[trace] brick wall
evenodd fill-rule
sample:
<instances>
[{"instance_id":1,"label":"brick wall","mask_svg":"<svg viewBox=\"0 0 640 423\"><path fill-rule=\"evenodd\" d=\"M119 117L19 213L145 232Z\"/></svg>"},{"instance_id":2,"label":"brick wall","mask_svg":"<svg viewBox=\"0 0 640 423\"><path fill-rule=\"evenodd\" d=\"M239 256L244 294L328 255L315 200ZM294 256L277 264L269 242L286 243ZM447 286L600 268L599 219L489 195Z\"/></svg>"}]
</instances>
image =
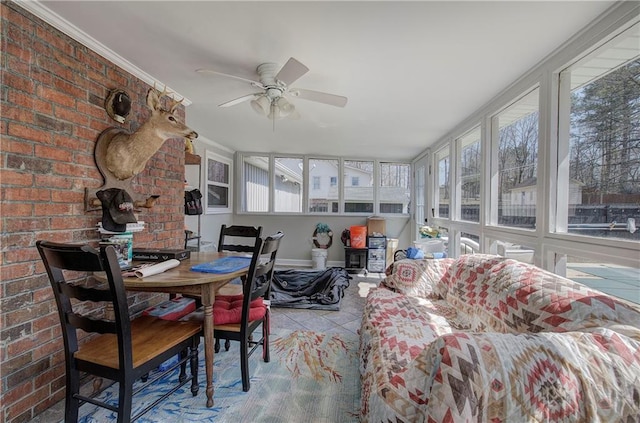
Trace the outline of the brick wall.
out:
<instances>
[{"instance_id":1,"label":"brick wall","mask_svg":"<svg viewBox=\"0 0 640 423\"><path fill-rule=\"evenodd\" d=\"M101 216L100 212L84 212L84 189L102 187L103 179L95 165L93 154L95 141L102 130L119 124L109 118L104 109L105 99L111 89L124 88L132 98L132 110L123 128L133 131L147 119L146 96L149 86L12 3L1 2L2 78L0 131L2 159L0 166L2 188L0 221L1 237L0 370L1 407L0 422L26 422L64 397L64 361L60 328L51 289L35 247L36 240L45 239L66 242L96 241L98 237L95 227ZM184 222L183 210L184 148L182 140L168 140L147 164L146 170L134 179L135 192L143 195L161 194L155 208L140 213L139 218L147 223L146 231L134 234L134 244L141 247L178 248L182 246ZM157 300L157 296L139 294L132 297L133 307L139 309Z\"/></svg>"}]
</instances>

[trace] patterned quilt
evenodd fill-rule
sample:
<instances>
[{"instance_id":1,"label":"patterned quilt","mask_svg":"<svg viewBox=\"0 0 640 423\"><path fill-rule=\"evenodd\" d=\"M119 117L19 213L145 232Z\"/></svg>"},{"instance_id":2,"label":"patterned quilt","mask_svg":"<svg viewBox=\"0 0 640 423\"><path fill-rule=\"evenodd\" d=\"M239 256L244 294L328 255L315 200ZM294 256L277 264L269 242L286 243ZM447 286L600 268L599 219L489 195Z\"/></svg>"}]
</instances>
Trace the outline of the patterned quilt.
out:
<instances>
[{"instance_id":1,"label":"patterned quilt","mask_svg":"<svg viewBox=\"0 0 640 423\"><path fill-rule=\"evenodd\" d=\"M360 334L360 368L362 384L361 422L640 422L640 308L530 265L495 256L469 255L459 259L414 261L406 264L398 262L379 288L370 291L366 302Z\"/></svg>"}]
</instances>

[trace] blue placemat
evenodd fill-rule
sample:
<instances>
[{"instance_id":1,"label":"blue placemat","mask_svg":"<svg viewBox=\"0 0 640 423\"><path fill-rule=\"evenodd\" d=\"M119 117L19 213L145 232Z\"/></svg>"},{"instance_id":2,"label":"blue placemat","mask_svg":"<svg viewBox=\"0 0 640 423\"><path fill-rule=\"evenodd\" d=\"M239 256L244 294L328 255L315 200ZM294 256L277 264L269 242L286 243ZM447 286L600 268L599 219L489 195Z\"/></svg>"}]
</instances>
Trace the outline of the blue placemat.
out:
<instances>
[{"instance_id":1,"label":"blue placemat","mask_svg":"<svg viewBox=\"0 0 640 423\"><path fill-rule=\"evenodd\" d=\"M210 262L198 264L191 267L192 271L208 273L231 273L245 268L249 266L251 261L251 257L232 256L228 257L224 257Z\"/></svg>"}]
</instances>

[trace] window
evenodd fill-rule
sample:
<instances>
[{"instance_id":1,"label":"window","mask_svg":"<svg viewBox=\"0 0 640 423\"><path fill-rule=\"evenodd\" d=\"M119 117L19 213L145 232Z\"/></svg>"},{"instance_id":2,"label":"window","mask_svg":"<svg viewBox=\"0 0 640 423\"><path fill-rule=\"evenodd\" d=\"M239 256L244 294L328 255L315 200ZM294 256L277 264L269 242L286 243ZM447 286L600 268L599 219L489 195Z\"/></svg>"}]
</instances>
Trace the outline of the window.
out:
<instances>
[{"instance_id":1,"label":"window","mask_svg":"<svg viewBox=\"0 0 640 423\"><path fill-rule=\"evenodd\" d=\"M557 261L565 266L557 269L557 273L574 281L585 285L591 288L635 303L640 305L640 264L633 267L623 266L597 259L558 255L558 256L564 259Z\"/></svg>"},{"instance_id":2,"label":"window","mask_svg":"<svg viewBox=\"0 0 640 423\"><path fill-rule=\"evenodd\" d=\"M242 168L242 195L238 196L240 203L240 212L259 213L310 213L345 214L354 213L371 215L375 212L397 214L408 214L411 167L410 163L382 163L375 161L342 160L337 158L310 158L280 155L252 155L238 152L237 157L237 166ZM380 180L378 174L384 174L380 184L374 184L374 180ZM380 204L376 207L376 198Z\"/></svg>"},{"instance_id":3,"label":"window","mask_svg":"<svg viewBox=\"0 0 640 423\"><path fill-rule=\"evenodd\" d=\"M497 161L498 183L497 193L498 207L498 225L528 229L534 229L536 224L537 161L538 145L539 89L538 87L521 98L494 117L494 127L498 127L498 154Z\"/></svg>"},{"instance_id":4,"label":"window","mask_svg":"<svg viewBox=\"0 0 640 423\"><path fill-rule=\"evenodd\" d=\"M270 193L269 186L269 156L243 156L242 161L243 170L244 190L242 200L242 210L248 212L269 212L269 197Z\"/></svg>"},{"instance_id":5,"label":"window","mask_svg":"<svg viewBox=\"0 0 640 423\"><path fill-rule=\"evenodd\" d=\"M489 245L489 253L498 255L526 263L534 264L535 256L535 248L529 246L514 242L488 237Z\"/></svg>"},{"instance_id":6,"label":"window","mask_svg":"<svg viewBox=\"0 0 640 423\"><path fill-rule=\"evenodd\" d=\"M371 161L350 161L344 160L344 179L351 181L351 186L344 186L344 213L374 213L374 208L373 195L374 163Z\"/></svg>"},{"instance_id":7,"label":"window","mask_svg":"<svg viewBox=\"0 0 640 423\"><path fill-rule=\"evenodd\" d=\"M409 164L399 163L391 163L383 162L379 164L380 172L379 201L380 213L391 214L409 214L410 190L410 174L411 168Z\"/></svg>"},{"instance_id":8,"label":"window","mask_svg":"<svg viewBox=\"0 0 640 423\"><path fill-rule=\"evenodd\" d=\"M461 220L476 222L480 222L480 191L482 162L481 153L481 131L479 126L457 140L460 153L459 161L460 173L460 196L459 215Z\"/></svg>"},{"instance_id":9,"label":"window","mask_svg":"<svg viewBox=\"0 0 640 423\"><path fill-rule=\"evenodd\" d=\"M312 182L312 186L309 193L309 202L308 211L311 213L325 213L329 212L334 213L338 213L339 192L337 187L337 183L339 172L339 161L336 159L309 159L308 163L309 169L309 176ZM323 188L321 181L327 179L328 177L330 181L330 186Z\"/></svg>"},{"instance_id":10,"label":"window","mask_svg":"<svg viewBox=\"0 0 640 423\"><path fill-rule=\"evenodd\" d=\"M274 187L274 212L302 212L302 181L303 161L301 158L281 157L276 157L274 163L274 176L275 180Z\"/></svg>"},{"instance_id":11,"label":"window","mask_svg":"<svg viewBox=\"0 0 640 423\"><path fill-rule=\"evenodd\" d=\"M568 139L569 151L559 148L560 154L565 154L569 168L559 168L559 187L558 200L560 231L592 237L625 239L640 242L640 231L635 230L640 216L640 121L640 24L636 23L633 27L615 37L607 44L560 73L560 95L570 96L568 116L568 132L560 136L561 141Z\"/></svg>"},{"instance_id":12,"label":"window","mask_svg":"<svg viewBox=\"0 0 640 423\"><path fill-rule=\"evenodd\" d=\"M231 201L232 197L231 192L232 161L207 151L206 157L207 161L206 174L206 183L207 187L206 196L206 214L223 213L228 213L232 211Z\"/></svg>"},{"instance_id":13,"label":"window","mask_svg":"<svg viewBox=\"0 0 640 423\"><path fill-rule=\"evenodd\" d=\"M450 194L451 190L450 181L450 164L449 145L436 153L436 170L435 181L437 182L436 195L437 205L436 203L437 217L446 218L450 217Z\"/></svg>"}]
</instances>

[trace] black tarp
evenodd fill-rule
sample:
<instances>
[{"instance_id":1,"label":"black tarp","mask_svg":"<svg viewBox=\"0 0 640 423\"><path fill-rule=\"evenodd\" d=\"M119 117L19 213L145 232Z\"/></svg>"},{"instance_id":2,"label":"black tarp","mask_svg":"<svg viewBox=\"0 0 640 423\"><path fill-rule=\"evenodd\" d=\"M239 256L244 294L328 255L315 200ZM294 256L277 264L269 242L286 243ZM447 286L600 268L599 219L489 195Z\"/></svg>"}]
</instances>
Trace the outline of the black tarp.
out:
<instances>
[{"instance_id":1,"label":"black tarp","mask_svg":"<svg viewBox=\"0 0 640 423\"><path fill-rule=\"evenodd\" d=\"M351 277L344 268L334 267L319 271L295 270L280 270L274 272L271 289L271 306L277 307L331 310L336 311L340 309L340 301L344 294L344 289L348 287Z\"/></svg>"}]
</instances>

